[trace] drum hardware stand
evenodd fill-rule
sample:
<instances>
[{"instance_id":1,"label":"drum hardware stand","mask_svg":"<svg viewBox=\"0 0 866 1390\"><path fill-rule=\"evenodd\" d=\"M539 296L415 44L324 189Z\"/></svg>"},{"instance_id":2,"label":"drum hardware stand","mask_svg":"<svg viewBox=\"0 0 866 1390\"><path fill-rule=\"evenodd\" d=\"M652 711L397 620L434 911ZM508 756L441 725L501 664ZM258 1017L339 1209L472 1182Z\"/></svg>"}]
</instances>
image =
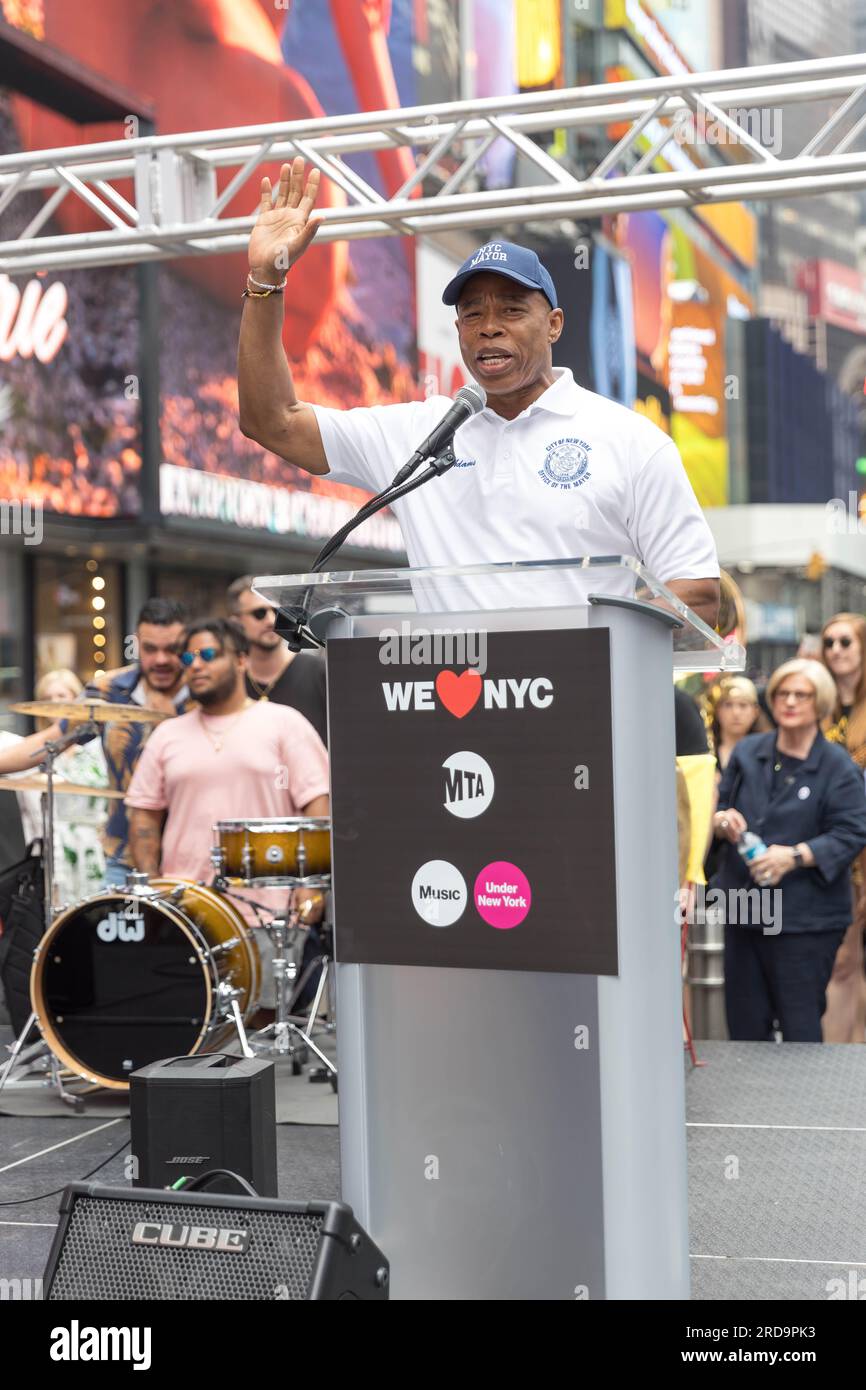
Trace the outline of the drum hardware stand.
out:
<instances>
[{"instance_id":1,"label":"drum hardware stand","mask_svg":"<svg viewBox=\"0 0 866 1390\"><path fill-rule=\"evenodd\" d=\"M238 1003L241 991L235 988L227 981L222 981L217 988L217 994L220 1000L221 1007L219 1011L224 1016L226 1003L233 1020L240 1044L243 1057L251 1058L256 1056L249 1043ZM240 943L238 938L234 938L213 948L212 954L216 954L233 948Z\"/></svg>"},{"instance_id":2,"label":"drum hardware stand","mask_svg":"<svg viewBox=\"0 0 866 1390\"><path fill-rule=\"evenodd\" d=\"M52 1083L60 1099L66 1104L70 1105L77 1113L84 1109L83 1099L64 1089L62 1077L62 1069L56 1056L51 1052L48 1059L49 1065L52 1075ZM99 1087L97 1089L105 1089Z\"/></svg>"},{"instance_id":3,"label":"drum hardware stand","mask_svg":"<svg viewBox=\"0 0 866 1390\"><path fill-rule=\"evenodd\" d=\"M237 998L232 998L230 1006L236 1029L239 1039L243 1055L248 1058L253 1058L255 1054L249 1043L237 1000Z\"/></svg>"},{"instance_id":4,"label":"drum hardware stand","mask_svg":"<svg viewBox=\"0 0 866 1390\"><path fill-rule=\"evenodd\" d=\"M10 1054L0 1073L0 1092L4 1089L15 1067L20 1066L33 1055L37 1056L47 1044L41 1039L24 1050L24 1043L36 1023L36 1013L32 1011L23 1029L9 1049ZM9 1081L10 1085L21 1084Z\"/></svg>"},{"instance_id":5,"label":"drum hardware stand","mask_svg":"<svg viewBox=\"0 0 866 1390\"><path fill-rule=\"evenodd\" d=\"M25 1048L24 1044L37 1022L37 1014L32 1012L18 1037L10 1048L10 1055L0 1072L0 1093L5 1088L21 1090L53 1087L63 1102L79 1112L83 1109L83 1099L64 1089L62 1071L59 1061L42 1037ZM51 1073L38 1079L26 1074L13 1080L13 1072L20 1067L28 1074L34 1067ZM27 1066L32 1061L33 1067Z\"/></svg>"},{"instance_id":6,"label":"drum hardware stand","mask_svg":"<svg viewBox=\"0 0 866 1390\"><path fill-rule=\"evenodd\" d=\"M168 901L175 905L179 904L187 887L186 883L180 883L170 889L150 888L150 875L143 871L131 869L127 871L125 887L119 891L124 894L146 899L153 902L162 901Z\"/></svg>"},{"instance_id":7,"label":"drum hardware stand","mask_svg":"<svg viewBox=\"0 0 866 1390\"><path fill-rule=\"evenodd\" d=\"M99 735L99 727L95 721L90 720L79 724L75 724L57 739L46 741L43 748L44 759L39 765L39 771L44 772L46 777L46 789L42 794L44 903L46 931L51 924L54 914L54 881L55 877L54 854L54 764L61 753L85 736L89 739Z\"/></svg>"},{"instance_id":8,"label":"drum hardware stand","mask_svg":"<svg viewBox=\"0 0 866 1390\"><path fill-rule=\"evenodd\" d=\"M306 1059L306 1048L311 1049L332 1074L336 1074L336 1069L310 1036L290 1018L290 1004L295 992L294 985L298 967L286 952L289 942L289 918L275 917L266 928L275 945L273 964L275 983L275 1021L251 1036L251 1045L256 1051L278 1058L287 1058L291 1061L293 1074L300 1074L302 1064ZM297 1046L296 1039L301 1039L301 1047Z\"/></svg>"},{"instance_id":9,"label":"drum hardware stand","mask_svg":"<svg viewBox=\"0 0 866 1390\"><path fill-rule=\"evenodd\" d=\"M317 965L321 964L321 974L312 1005L308 1017L305 1021L306 1027L299 1030L307 1045L311 1047L324 1062L326 1066L312 1069L308 1079L312 1082L330 1081L332 1088L336 1090L337 1067L314 1045L312 1038L313 1029L316 1025L318 1012L324 994L327 988L329 1004L329 1014L328 1021L322 1020L318 1026L325 1032L331 1034L335 1033L335 1025L333 1021L330 987L330 958L326 954L309 963L295 989L292 1001L301 991L307 979Z\"/></svg>"},{"instance_id":10,"label":"drum hardware stand","mask_svg":"<svg viewBox=\"0 0 866 1390\"><path fill-rule=\"evenodd\" d=\"M309 1077L310 1082L329 1081L336 1091L337 1067L316 1046L312 1037L322 999L327 988L329 1021L320 1023L320 1027L327 1033L334 1033L335 1029L330 988L330 961L326 952L316 960L309 962L295 986L288 1007L290 1016L294 1005L317 966L321 965L321 972L314 999L304 1026L298 1030L306 1045L311 1048L324 1063L324 1067L310 1069ZM305 875L307 855L303 842L298 849L298 865L301 875Z\"/></svg>"},{"instance_id":11,"label":"drum hardware stand","mask_svg":"<svg viewBox=\"0 0 866 1390\"><path fill-rule=\"evenodd\" d=\"M310 961L297 981L291 998L289 1010L291 1016L307 1024L307 1031L311 1032L316 1024L324 1032L331 1034L337 1030L333 1017L333 1001L331 991L331 977L330 968L333 963L326 950L321 955ZM294 1004L317 967L321 967L321 974L312 1005L307 1016L293 1013ZM327 993L327 1015L318 1021L318 1011Z\"/></svg>"},{"instance_id":12,"label":"drum hardware stand","mask_svg":"<svg viewBox=\"0 0 866 1390\"><path fill-rule=\"evenodd\" d=\"M299 1072L301 1063L306 1058L297 1056L300 1051L294 1044L293 1034L300 1031L289 1019L289 1001L290 988L294 983L297 968L295 962L288 956L287 949L289 942L289 918L275 917L265 927L274 944L275 953L272 961L275 987L275 1021L252 1035L251 1044L257 1052L262 1052L278 1057L287 1057L291 1060L293 1072Z\"/></svg>"},{"instance_id":13,"label":"drum hardware stand","mask_svg":"<svg viewBox=\"0 0 866 1390\"><path fill-rule=\"evenodd\" d=\"M260 908L266 920L259 920L271 939L274 949L272 961L275 991L274 1022L250 1035L250 1045L257 1053L290 1060L293 1074L298 1075L311 1050L323 1065L310 1080L329 1079L335 1090L336 1067L314 1042L312 1035L326 988L330 1002L328 959L324 954L308 966L298 981L298 965L288 951L296 942L299 912L292 907L293 890L307 888L326 888L330 886L330 875L308 875L309 854L302 835L296 848L296 874L254 877L254 850L246 837L240 855L241 878L226 874L226 851L219 841L212 846L210 857L214 875L211 887L231 898L235 896L230 890L232 886L275 888L288 887L290 894L285 916L273 916L264 904L257 905L248 899L238 899L246 905ZM294 1005L312 970L321 963L322 971L309 1019L293 1015ZM326 1031L334 1032L333 1022L318 1025ZM239 1036L246 1053L246 1039L239 1027ZM221 824L213 828L219 837Z\"/></svg>"}]
</instances>

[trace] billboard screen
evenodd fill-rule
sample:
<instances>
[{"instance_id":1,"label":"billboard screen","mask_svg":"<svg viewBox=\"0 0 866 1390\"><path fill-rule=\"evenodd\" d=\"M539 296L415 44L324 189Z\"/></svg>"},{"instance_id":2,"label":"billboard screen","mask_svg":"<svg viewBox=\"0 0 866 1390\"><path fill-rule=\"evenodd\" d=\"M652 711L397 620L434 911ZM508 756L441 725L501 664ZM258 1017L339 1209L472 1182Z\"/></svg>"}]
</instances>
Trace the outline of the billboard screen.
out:
<instances>
[{"instance_id":1,"label":"billboard screen","mask_svg":"<svg viewBox=\"0 0 866 1390\"><path fill-rule=\"evenodd\" d=\"M728 503L728 451L726 409L726 327L728 316L749 317L754 303L733 274L723 266L697 228L686 227L684 219L649 212L612 218L612 238L631 266L637 369L643 380L660 388L669 399L670 413L664 424L676 441L699 502L704 506L722 506ZM660 392L651 389L640 405L658 419Z\"/></svg>"},{"instance_id":2,"label":"billboard screen","mask_svg":"<svg viewBox=\"0 0 866 1390\"><path fill-rule=\"evenodd\" d=\"M673 435L700 503L707 507L727 505L730 498L727 426L727 391L739 388L726 380L727 324L729 317L748 318L754 309L750 280L757 260L756 218L743 204L732 203L713 207L696 207L692 213L639 212L603 219L610 240L630 265L637 376L636 406ZM639 8L645 37L655 8L638 0L609 0L606 22L623 28L629 15L635 23ZM701 166L699 154L689 145L672 138L656 162L660 167L690 172ZM637 139L636 147L641 153L656 143L663 128L654 120ZM609 81L627 81L638 75L628 65L618 64L605 70ZM657 55L652 61L661 71L688 71L688 64L662 63ZM617 140L624 130L609 127L608 137Z\"/></svg>"},{"instance_id":3,"label":"billboard screen","mask_svg":"<svg viewBox=\"0 0 866 1390\"><path fill-rule=\"evenodd\" d=\"M866 279L858 270L831 260L823 259L801 263L797 271L797 287L807 294L809 315L859 335L866 335Z\"/></svg>"},{"instance_id":4,"label":"billboard screen","mask_svg":"<svg viewBox=\"0 0 866 1390\"><path fill-rule=\"evenodd\" d=\"M105 518L138 516L140 508L141 441L140 437L138 299L137 273L133 268L0 276L0 500L27 503L53 513ZM0 154L13 154L25 147L31 105L0 88ZM43 207L43 194L24 192L0 214L0 240L16 239ZM57 215L49 220L47 231L62 232L62 223Z\"/></svg>"},{"instance_id":5,"label":"billboard screen","mask_svg":"<svg viewBox=\"0 0 866 1390\"><path fill-rule=\"evenodd\" d=\"M721 67L721 44L720 15L717 0L606 0L605 7L605 27L625 29L659 73L674 75L690 72L708 72Z\"/></svg>"},{"instance_id":6,"label":"billboard screen","mask_svg":"<svg viewBox=\"0 0 866 1390\"><path fill-rule=\"evenodd\" d=\"M89 0L85 6L42 0L39 39L154 103L159 134L250 125L414 104L417 98L414 44L415 0L370 0L362 5L296 0L289 6L254 0L193 0L171 7L158 0ZM164 262L158 269L162 452L160 490L163 513L325 536L362 500L361 493L320 483L244 439L237 426L236 346L247 256L237 253ZM135 400L124 402L125 379L138 371L136 271L101 269L66 274L68 335L45 376L42 400L32 358L19 368L13 419L21 416L20 398L41 402L39 422L22 419L0 459L3 481L49 473L61 508L108 516L134 511L133 485L141 466ZM293 275L286 301L285 345L301 397L340 407L406 400L418 394L415 319L414 249L409 238L314 245ZM15 139L27 150L118 138L126 132L107 125L81 127L16 97L10 103ZM415 166L408 150L357 157L356 167L380 192L395 193ZM83 233L100 225L80 202L68 197L55 212L55 231ZM384 516L365 532L366 543L378 549L401 549L397 524ZM263 166L225 208L228 217L250 213L260 172L275 178L279 166ZM324 179L320 207L343 205L346 194ZM71 362L76 390L58 390L58 371ZM450 17L432 4L431 34L437 34ZM82 471L95 478L91 491L77 487ZM49 309L61 302L48 277ZM38 193L26 213L30 217L43 203ZM220 191L234 171L219 170Z\"/></svg>"},{"instance_id":7,"label":"billboard screen","mask_svg":"<svg viewBox=\"0 0 866 1390\"><path fill-rule=\"evenodd\" d=\"M198 516L320 539L339 527L363 499L358 492L310 477L240 436L237 426L236 350L239 294L245 274L244 258L219 257L208 267L220 280L199 278L196 266L165 267L161 272L164 346L161 358L163 465L161 472L161 503L164 513ZM290 277L284 340L300 398L342 408L407 400L417 395L414 268L411 242L399 237L315 245ZM288 13L271 12L272 35L255 39L250 13L247 41L259 69L266 66L279 106L295 115L336 115L358 110L413 104L416 100L411 1L359 7L296 0ZM393 194L414 167L406 151L358 156L347 161L380 193ZM358 543L380 550L402 550L399 529L393 519L380 515L358 533ZM340 189L323 180L324 205L345 201ZM275 119L257 97L244 119ZM201 110L190 123L203 126L232 121ZM183 469L209 475L190 479ZM250 7L233 5L236 16Z\"/></svg>"}]
</instances>

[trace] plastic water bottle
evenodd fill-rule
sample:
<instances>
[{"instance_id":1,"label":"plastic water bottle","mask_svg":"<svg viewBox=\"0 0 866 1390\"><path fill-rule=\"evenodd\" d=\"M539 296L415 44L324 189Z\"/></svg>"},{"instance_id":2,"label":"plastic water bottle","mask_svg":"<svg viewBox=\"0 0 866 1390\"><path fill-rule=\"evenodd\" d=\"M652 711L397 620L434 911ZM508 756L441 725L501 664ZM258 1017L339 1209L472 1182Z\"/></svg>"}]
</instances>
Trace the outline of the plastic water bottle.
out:
<instances>
[{"instance_id":1,"label":"plastic water bottle","mask_svg":"<svg viewBox=\"0 0 866 1390\"><path fill-rule=\"evenodd\" d=\"M746 829L740 836L737 843L738 852L748 866L755 859L767 852L767 847L759 835Z\"/></svg>"}]
</instances>

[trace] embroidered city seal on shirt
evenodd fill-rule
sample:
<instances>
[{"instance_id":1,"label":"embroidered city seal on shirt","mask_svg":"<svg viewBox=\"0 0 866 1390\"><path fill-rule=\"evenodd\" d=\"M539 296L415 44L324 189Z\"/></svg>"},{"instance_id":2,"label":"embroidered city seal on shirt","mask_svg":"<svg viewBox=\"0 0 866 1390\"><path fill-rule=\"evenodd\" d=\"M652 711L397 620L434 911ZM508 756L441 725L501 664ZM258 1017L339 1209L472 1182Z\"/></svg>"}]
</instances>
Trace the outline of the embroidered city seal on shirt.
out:
<instances>
[{"instance_id":1,"label":"embroidered city seal on shirt","mask_svg":"<svg viewBox=\"0 0 866 1390\"><path fill-rule=\"evenodd\" d=\"M589 452L591 448L586 442L576 438L566 438L555 441L547 446L544 465L537 475L549 486L557 489L566 490L581 486L592 477L589 471Z\"/></svg>"}]
</instances>

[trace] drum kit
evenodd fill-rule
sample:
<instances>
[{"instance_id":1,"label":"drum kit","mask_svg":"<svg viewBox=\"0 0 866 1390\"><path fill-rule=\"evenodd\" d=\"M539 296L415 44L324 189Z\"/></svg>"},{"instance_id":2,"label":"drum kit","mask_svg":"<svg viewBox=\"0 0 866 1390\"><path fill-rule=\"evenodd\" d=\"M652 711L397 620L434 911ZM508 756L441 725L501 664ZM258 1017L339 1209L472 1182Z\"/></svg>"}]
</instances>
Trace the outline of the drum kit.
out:
<instances>
[{"instance_id":1,"label":"drum kit","mask_svg":"<svg viewBox=\"0 0 866 1390\"><path fill-rule=\"evenodd\" d=\"M336 1066L314 1039L335 1029L331 963L327 946L302 969L299 960L312 918L322 914L330 879L330 821L326 818L247 819L215 824L211 884L129 872L125 888L108 889L57 911L54 902L54 797L68 793L123 798L122 792L55 781L55 760L66 747L97 732L100 723L118 720L156 723L167 715L141 707L92 700L85 703L28 702L11 707L16 712L70 721L68 731L46 744L40 776L0 778L0 788L42 791L45 930L35 950L30 979L31 1014L0 1073L0 1088L33 1085L33 1079L13 1079L13 1070L36 1067L49 1075L35 1084L54 1086L64 1101L80 1109L82 1097L65 1089L64 1080L84 1081L92 1090L127 1091L130 1072L162 1058L223 1050L236 1038L244 1056L262 1055L288 1061L297 1076L312 1052L322 1065L311 1070L310 1079L328 1081L336 1091ZM250 1035L246 1028L263 1003L263 967L258 941L240 904L255 910L273 946L274 1019ZM247 890L279 890L286 909L276 913L247 897ZM292 1012L317 968L321 971L307 1017ZM25 1047L35 1028L40 1039ZM327 941L330 929L322 924L322 939Z\"/></svg>"}]
</instances>

